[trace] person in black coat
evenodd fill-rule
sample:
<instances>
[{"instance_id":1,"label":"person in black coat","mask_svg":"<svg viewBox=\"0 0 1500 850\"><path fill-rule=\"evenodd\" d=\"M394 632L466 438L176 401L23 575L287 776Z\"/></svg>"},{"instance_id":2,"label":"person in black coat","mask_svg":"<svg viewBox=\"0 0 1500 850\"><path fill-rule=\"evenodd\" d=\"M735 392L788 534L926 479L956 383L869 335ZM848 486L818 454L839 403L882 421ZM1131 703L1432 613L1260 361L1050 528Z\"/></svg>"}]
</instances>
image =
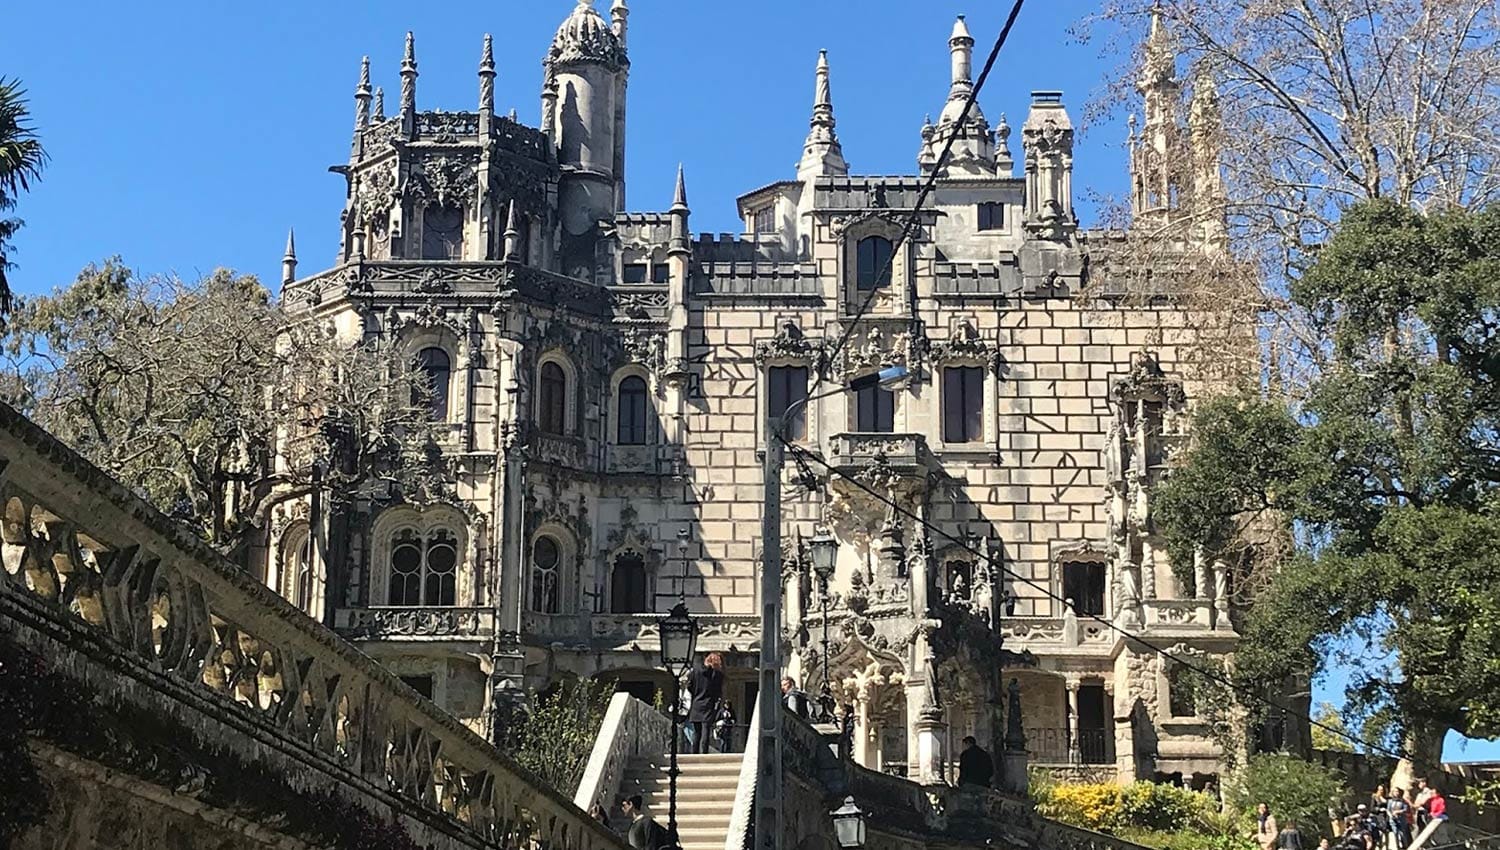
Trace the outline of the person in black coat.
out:
<instances>
[{"instance_id":1,"label":"person in black coat","mask_svg":"<svg viewBox=\"0 0 1500 850\"><path fill-rule=\"evenodd\" d=\"M963 737L964 749L960 755L959 764L958 786L973 785L987 788L992 786L994 769L992 757L984 750L977 746L977 740L972 736Z\"/></svg>"},{"instance_id":2,"label":"person in black coat","mask_svg":"<svg viewBox=\"0 0 1500 850\"><path fill-rule=\"evenodd\" d=\"M716 718L723 700L725 677L722 671L723 659L719 652L711 652L705 659L702 667L696 668L689 674L687 684L690 699L687 722L691 730L690 734L692 751L698 753L708 753L710 726Z\"/></svg>"}]
</instances>

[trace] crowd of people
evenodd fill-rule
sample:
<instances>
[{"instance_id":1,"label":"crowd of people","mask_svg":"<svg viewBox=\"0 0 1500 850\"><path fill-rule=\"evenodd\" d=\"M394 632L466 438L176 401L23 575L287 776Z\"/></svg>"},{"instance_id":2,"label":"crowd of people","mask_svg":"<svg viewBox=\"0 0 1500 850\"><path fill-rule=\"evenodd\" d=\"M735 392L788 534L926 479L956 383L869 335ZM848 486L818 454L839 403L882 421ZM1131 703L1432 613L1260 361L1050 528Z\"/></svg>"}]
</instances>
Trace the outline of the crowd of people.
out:
<instances>
[{"instance_id":1,"label":"crowd of people","mask_svg":"<svg viewBox=\"0 0 1500 850\"><path fill-rule=\"evenodd\" d=\"M1448 818L1446 801L1439 790L1429 785L1425 779L1418 778L1409 797L1405 789L1378 787L1366 803L1359 803L1352 812L1342 813L1332 805L1329 810L1332 839L1320 839L1317 850L1404 850L1418 842L1425 843ZM1311 850L1295 820L1280 825L1266 803L1257 806L1254 837L1263 850Z\"/></svg>"}]
</instances>

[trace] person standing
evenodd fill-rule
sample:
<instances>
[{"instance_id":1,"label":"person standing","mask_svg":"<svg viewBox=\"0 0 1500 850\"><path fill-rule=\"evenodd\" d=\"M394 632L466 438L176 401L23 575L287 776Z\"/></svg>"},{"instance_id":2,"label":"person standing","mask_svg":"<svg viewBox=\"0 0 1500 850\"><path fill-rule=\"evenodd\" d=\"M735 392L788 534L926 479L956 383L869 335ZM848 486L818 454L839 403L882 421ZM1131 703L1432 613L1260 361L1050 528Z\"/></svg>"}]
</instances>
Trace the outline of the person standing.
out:
<instances>
[{"instance_id":1,"label":"person standing","mask_svg":"<svg viewBox=\"0 0 1500 850\"><path fill-rule=\"evenodd\" d=\"M977 745L977 740L972 736L967 736L962 739L964 748L960 755L957 785L962 786L969 785L987 787L992 787L994 768L992 757L983 749Z\"/></svg>"},{"instance_id":2,"label":"person standing","mask_svg":"<svg viewBox=\"0 0 1500 850\"><path fill-rule=\"evenodd\" d=\"M1302 836L1294 820L1289 820L1277 835L1274 846L1278 850L1305 850Z\"/></svg>"},{"instance_id":3,"label":"person standing","mask_svg":"<svg viewBox=\"0 0 1500 850\"><path fill-rule=\"evenodd\" d=\"M1257 844L1264 850L1271 850L1279 833L1278 825L1267 804L1263 802L1257 805L1256 814L1256 826L1253 837Z\"/></svg>"},{"instance_id":4,"label":"person standing","mask_svg":"<svg viewBox=\"0 0 1500 850\"><path fill-rule=\"evenodd\" d=\"M1412 833L1411 807L1405 797L1404 789L1393 787L1386 805L1386 809L1390 823L1392 834L1395 838L1396 850L1404 850L1411 843Z\"/></svg>"},{"instance_id":5,"label":"person standing","mask_svg":"<svg viewBox=\"0 0 1500 850\"><path fill-rule=\"evenodd\" d=\"M807 695L804 691L797 687L794 679L790 676L784 676L781 681L781 690L786 707L799 717L805 719L809 716Z\"/></svg>"},{"instance_id":6,"label":"person standing","mask_svg":"<svg viewBox=\"0 0 1500 850\"><path fill-rule=\"evenodd\" d=\"M666 829L649 817L644 812L642 795L637 794L626 798L620 805L629 822L626 836L629 844L633 850L659 850L670 845L671 841Z\"/></svg>"},{"instance_id":7,"label":"person standing","mask_svg":"<svg viewBox=\"0 0 1500 850\"><path fill-rule=\"evenodd\" d=\"M723 698L725 678L722 671L723 659L720 653L711 651L705 659L702 666L693 670L688 676L688 690L690 697L688 716L692 753L703 754L709 751L710 727L716 717Z\"/></svg>"},{"instance_id":8,"label":"person standing","mask_svg":"<svg viewBox=\"0 0 1500 850\"><path fill-rule=\"evenodd\" d=\"M1436 791L1427 784L1426 778L1417 777L1414 781L1415 785L1411 802L1416 825L1420 829L1425 828L1429 822L1430 816L1428 809L1428 804Z\"/></svg>"}]
</instances>

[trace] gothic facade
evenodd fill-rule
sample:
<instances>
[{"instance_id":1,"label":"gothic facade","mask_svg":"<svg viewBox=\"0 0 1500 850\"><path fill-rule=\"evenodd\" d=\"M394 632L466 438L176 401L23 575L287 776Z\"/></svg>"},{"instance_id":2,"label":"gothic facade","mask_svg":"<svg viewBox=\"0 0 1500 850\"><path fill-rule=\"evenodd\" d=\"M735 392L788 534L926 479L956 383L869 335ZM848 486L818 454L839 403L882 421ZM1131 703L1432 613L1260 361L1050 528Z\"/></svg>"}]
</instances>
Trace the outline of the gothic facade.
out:
<instances>
[{"instance_id":1,"label":"gothic facade","mask_svg":"<svg viewBox=\"0 0 1500 850\"><path fill-rule=\"evenodd\" d=\"M582 0L558 29L546 55L539 127L495 113L491 44L483 43L477 111L418 110L416 45L408 34L396 108L389 116L366 61L359 79L339 255L333 269L299 279L290 242L284 264L284 303L305 320L332 324L345 344L394 339L431 375L451 489L422 499L393 491L330 516L295 498L270 508L263 575L280 592L341 630L440 705L482 732L506 699L570 676L607 676L648 699L658 687L656 619L681 598L700 619L699 648L726 654L733 708L748 720L757 684L763 448L783 413L793 457L784 480L783 593L789 668L814 693L824 679L858 717L856 755L862 763L930 780L944 771L963 735L998 741L1005 684L1019 682L1031 760L1074 775L1216 774L1221 756L1192 700L1172 688L1176 671L1125 633L1189 653L1223 656L1236 641L1225 565L1196 563L1192 582L1178 580L1151 527L1151 493L1182 441L1187 408L1211 388L1192 356L1204 318L1173 295L1172 278L1130 260L1127 232L1084 229L1074 211L1074 129L1059 92L1037 91L1018 133L967 104L974 40L960 17L947 46L952 78L936 120L923 123L916 172L902 177L852 174L836 131L828 56L817 56L810 128L795 175L738 197L744 234L692 235L684 175L666 212L628 212L624 202L628 8L619 0L604 15ZM1136 222L1192 221L1170 250L1177 259L1223 256L1210 85L1197 85L1184 123L1169 36L1155 28L1141 85L1147 119L1130 143ZM811 570L810 540L827 534L839 544L828 586ZM909 370L905 384L827 393L894 364Z\"/></svg>"}]
</instances>

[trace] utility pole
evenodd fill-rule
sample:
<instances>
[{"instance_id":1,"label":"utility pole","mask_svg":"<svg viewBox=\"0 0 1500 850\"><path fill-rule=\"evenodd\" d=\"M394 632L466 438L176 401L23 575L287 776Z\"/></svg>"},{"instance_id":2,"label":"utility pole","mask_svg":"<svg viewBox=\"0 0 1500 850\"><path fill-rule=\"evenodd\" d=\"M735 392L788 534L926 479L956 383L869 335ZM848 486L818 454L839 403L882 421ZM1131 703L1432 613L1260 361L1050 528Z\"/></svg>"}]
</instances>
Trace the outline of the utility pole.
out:
<instances>
[{"instance_id":1,"label":"utility pole","mask_svg":"<svg viewBox=\"0 0 1500 850\"><path fill-rule=\"evenodd\" d=\"M782 514L781 481L784 463L784 446L782 438L786 424L795 412L795 406L790 406L780 419L767 421L764 455L764 498L762 540L760 681L759 686L759 768L755 794L755 850L780 850L781 836L779 821L782 785L781 730L782 710L779 692L779 677L781 669L781 585L782 559L780 535Z\"/></svg>"}]
</instances>

